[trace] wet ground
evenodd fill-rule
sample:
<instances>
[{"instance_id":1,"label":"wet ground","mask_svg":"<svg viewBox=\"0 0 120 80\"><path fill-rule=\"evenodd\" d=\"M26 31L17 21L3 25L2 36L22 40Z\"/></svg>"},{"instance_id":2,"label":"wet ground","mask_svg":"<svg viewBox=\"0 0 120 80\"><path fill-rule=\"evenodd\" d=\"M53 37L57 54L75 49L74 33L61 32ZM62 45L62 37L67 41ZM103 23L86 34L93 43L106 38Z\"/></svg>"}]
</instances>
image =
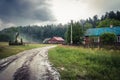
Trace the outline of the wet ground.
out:
<instances>
[{"instance_id":1,"label":"wet ground","mask_svg":"<svg viewBox=\"0 0 120 80\"><path fill-rule=\"evenodd\" d=\"M27 50L16 55L11 56L7 58L0 60L0 80L61 80L59 79L60 77L60 76L56 69L55 68L51 66L50 62L48 60L48 51L51 47L52 48L56 46L47 46L49 47L38 48L30 50Z\"/></svg>"}]
</instances>

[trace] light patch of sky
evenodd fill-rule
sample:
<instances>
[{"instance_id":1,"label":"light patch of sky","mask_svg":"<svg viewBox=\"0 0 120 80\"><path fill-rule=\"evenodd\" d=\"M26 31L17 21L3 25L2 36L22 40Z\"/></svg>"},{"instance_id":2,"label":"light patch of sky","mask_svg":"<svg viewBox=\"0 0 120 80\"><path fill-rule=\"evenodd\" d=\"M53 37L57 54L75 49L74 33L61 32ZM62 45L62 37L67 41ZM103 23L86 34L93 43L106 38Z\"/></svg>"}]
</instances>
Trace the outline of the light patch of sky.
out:
<instances>
[{"instance_id":1,"label":"light patch of sky","mask_svg":"<svg viewBox=\"0 0 120 80\"><path fill-rule=\"evenodd\" d=\"M96 11L95 11L89 7L89 5L83 1L79 0L81 1L77 0L52 0L52 8L51 9L53 13L56 18L58 23L66 23L70 21L70 20L74 20L77 21L78 20L87 18L92 16L95 15Z\"/></svg>"}]
</instances>

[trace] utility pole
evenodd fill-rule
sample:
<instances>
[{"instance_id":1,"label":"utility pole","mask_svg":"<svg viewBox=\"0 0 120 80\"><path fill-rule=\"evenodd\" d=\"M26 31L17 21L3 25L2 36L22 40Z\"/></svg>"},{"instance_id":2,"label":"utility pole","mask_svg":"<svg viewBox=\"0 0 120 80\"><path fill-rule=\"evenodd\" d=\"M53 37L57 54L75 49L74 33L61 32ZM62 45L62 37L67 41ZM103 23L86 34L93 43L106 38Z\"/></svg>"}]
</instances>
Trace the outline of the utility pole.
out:
<instances>
[{"instance_id":1,"label":"utility pole","mask_svg":"<svg viewBox=\"0 0 120 80\"><path fill-rule=\"evenodd\" d=\"M73 20L71 20L71 45L73 44L73 39L72 38L73 38L72 34L73 34L72 30Z\"/></svg>"}]
</instances>

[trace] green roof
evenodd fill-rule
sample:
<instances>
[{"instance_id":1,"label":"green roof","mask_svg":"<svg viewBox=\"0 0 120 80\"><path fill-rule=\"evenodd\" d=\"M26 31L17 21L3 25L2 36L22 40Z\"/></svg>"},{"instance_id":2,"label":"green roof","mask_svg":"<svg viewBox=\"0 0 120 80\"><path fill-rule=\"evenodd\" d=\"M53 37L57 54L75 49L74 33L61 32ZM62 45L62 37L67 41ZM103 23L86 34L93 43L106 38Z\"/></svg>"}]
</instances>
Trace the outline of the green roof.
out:
<instances>
[{"instance_id":1,"label":"green roof","mask_svg":"<svg viewBox=\"0 0 120 80\"><path fill-rule=\"evenodd\" d=\"M120 35L120 26L116 27L109 28L111 27L100 28L96 28L88 29L85 34L85 36L99 36L104 33L107 32L115 33L116 35Z\"/></svg>"}]
</instances>

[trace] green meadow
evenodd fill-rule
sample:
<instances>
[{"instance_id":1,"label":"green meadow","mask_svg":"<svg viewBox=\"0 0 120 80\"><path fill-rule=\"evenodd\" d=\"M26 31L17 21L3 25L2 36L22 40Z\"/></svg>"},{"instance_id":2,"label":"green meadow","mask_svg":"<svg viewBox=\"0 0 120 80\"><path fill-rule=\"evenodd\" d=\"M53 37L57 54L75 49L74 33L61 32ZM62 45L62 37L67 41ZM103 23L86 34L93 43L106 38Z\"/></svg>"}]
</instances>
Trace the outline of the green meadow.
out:
<instances>
[{"instance_id":1,"label":"green meadow","mask_svg":"<svg viewBox=\"0 0 120 80\"><path fill-rule=\"evenodd\" d=\"M61 80L120 80L120 50L110 50L94 48L95 49L87 48L78 47L66 46L59 46L55 48L50 50L49 53L49 58L54 67L56 67L58 71L59 71L61 76Z\"/></svg>"},{"instance_id":2,"label":"green meadow","mask_svg":"<svg viewBox=\"0 0 120 80\"><path fill-rule=\"evenodd\" d=\"M42 44L28 44L20 46L9 46L7 42L0 42L0 59L2 59L8 57L12 55L14 55L25 50L27 50L40 47L46 46L48 45Z\"/></svg>"},{"instance_id":3,"label":"green meadow","mask_svg":"<svg viewBox=\"0 0 120 80\"><path fill-rule=\"evenodd\" d=\"M61 80L95 80L120 80L120 75L119 77L120 71L120 50L116 50L110 49L108 50L101 48L102 49L94 48L93 49L89 48L78 47L70 46L64 46L58 45L57 47L50 50L49 53L49 59L51 63L52 63L54 67L56 67L58 71L59 71L61 76ZM14 55L22 51L31 49L45 46L49 46L48 45L42 44L27 44L24 46L9 46L8 43L4 42L1 42L0 45L0 59L2 59L9 56Z\"/></svg>"}]
</instances>

